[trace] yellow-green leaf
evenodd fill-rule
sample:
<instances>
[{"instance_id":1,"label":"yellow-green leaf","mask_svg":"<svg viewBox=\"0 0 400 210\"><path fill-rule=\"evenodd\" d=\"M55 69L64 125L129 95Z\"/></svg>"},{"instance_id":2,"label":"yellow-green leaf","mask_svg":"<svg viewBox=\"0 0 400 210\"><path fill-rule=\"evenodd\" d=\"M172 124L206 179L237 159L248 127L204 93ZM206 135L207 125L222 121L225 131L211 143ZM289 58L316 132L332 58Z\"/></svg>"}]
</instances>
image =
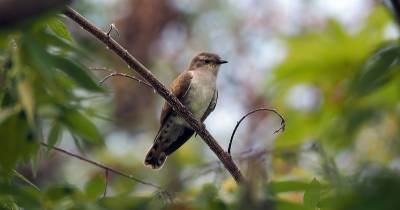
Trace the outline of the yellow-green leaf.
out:
<instances>
[{"instance_id":1,"label":"yellow-green leaf","mask_svg":"<svg viewBox=\"0 0 400 210\"><path fill-rule=\"evenodd\" d=\"M85 192L89 199L93 199L94 200L96 199L104 193L105 188L106 184L105 177L101 175L95 175L91 180L86 183L85 188Z\"/></svg>"},{"instance_id":2,"label":"yellow-green leaf","mask_svg":"<svg viewBox=\"0 0 400 210\"><path fill-rule=\"evenodd\" d=\"M32 90L32 87L30 83L26 78L18 83L18 91L21 103L23 108L27 114L29 122L29 123L33 124L34 120L34 98Z\"/></svg>"},{"instance_id":3,"label":"yellow-green leaf","mask_svg":"<svg viewBox=\"0 0 400 210\"><path fill-rule=\"evenodd\" d=\"M74 41L72 36L65 24L60 20L57 18L53 18L49 20L48 20L47 24L52 31L58 36L70 41Z\"/></svg>"}]
</instances>

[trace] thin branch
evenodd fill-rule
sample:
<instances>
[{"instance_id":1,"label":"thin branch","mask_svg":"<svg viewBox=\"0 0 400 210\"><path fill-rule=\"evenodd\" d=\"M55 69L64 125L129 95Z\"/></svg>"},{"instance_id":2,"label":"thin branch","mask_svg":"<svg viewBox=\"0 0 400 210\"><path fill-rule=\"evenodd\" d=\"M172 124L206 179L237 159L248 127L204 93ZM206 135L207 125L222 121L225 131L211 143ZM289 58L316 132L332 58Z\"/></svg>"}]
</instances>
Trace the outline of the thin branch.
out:
<instances>
[{"instance_id":1,"label":"thin branch","mask_svg":"<svg viewBox=\"0 0 400 210\"><path fill-rule=\"evenodd\" d=\"M143 181L139 179L127 174L117 170L109 167L102 164L86 158L73 153L69 152L65 150L55 146L51 146L44 142L41 142L41 145L48 148L53 149L57 151L67 155L83 161L93 165L106 171L108 171L121 176L129 179L142 184L156 188L158 190L163 190L161 187L149 182Z\"/></svg>"},{"instance_id":2,"label":"thin branch","mask_svg":"<svg viewBox=\"0 0 400 210\"><path fill-rule=\"evenodd\" d=\"M142 80L130 75L123 73L121 73L114 71L111 69L103 67L89 67L90 70L103 71L109 72L110 74L104 77L104 78L98 83L102 85L103 83L111 77L118 76L128 78L138 82L141 84L143 84L153 89L153 87L148 83Z\"/></svg>"},{"instance_id":3,"label":"thin branch","mask_svg":"<svg viewBox=\"0 0 400 210\"><path fill-rule=\"evenodd\" d=\"M282 115L275 110L274 109L262 108L258 108L260 109L256 109L249 112L240 119L237 123L232 133L229 144L228 149L228 154L230 155L231 148L234 136L240 124L244 119L250 115L259 111L267 111L272 112L279 116L281 120L281 123L280 128L274 131L274 134L280 131L284 131L285 127L285 120Z\"/></svg>"},{"instance_id":4,"label":"thin branch","mask_svg":"<svg viewBox=\"0 0 400 210\"><path fill-rule=\"evenodd\" d=\"M112 73L111 73L103 78L99 83L102 85L105 81L112 77L116 77L116 76L128 78L136 81L140 83L141 84L143 84L153 89L153 88L150 84L135 77L124 73L114 72Z\"/></svg>"},{"instance_id":5,"label":"thin branch","mask_svg":"<svg viewBox=\"0 0 400 210\"><path fill-rule=\"evenodd\" d=\"M129 67L135 71L149 83L159 95L161 95L167 102L195 131L218 157L224 165L225 167L231 174L237 183L243 183L245 180L241 172L237 166L233 161L230 155L224 151L213 136L206 130L204 124L197 120L194 116L157 78L142 64L135 58L124 48L111 37L101 30L93 25L77 12L68 6L63 13L103 43L111 50L129 65Z\"/></svg>"}]
</instances>

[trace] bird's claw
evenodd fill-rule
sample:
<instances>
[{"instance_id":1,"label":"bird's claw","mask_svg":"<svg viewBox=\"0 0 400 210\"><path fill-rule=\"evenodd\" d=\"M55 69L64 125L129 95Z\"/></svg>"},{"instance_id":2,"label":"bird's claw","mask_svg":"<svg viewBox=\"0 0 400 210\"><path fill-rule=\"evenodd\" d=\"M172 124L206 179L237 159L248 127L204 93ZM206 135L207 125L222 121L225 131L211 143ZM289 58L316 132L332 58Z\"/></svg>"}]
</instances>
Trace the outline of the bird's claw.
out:
<instances>
[{"instance_id":1,"label":"bird's claw","mask_svg":"<svg viewBox=\"0 0 400 210\"><path fill-rule=\"evenodd\" d=\"M203 123L201 123L203 131L204 130L206 130L206 125ZM197 137L198 133L196 131L195 135L195 139Z\"/></svg>"}]
</instances>

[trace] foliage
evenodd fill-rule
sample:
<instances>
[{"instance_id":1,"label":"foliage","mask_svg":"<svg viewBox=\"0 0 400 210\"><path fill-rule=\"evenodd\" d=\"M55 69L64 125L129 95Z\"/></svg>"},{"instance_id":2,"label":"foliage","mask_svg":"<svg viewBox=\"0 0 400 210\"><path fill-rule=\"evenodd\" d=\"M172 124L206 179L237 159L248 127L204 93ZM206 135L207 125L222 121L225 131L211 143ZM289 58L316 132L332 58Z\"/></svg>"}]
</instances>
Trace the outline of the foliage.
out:
<instances>
[{"instance_id":1,"label":"foliage","mask_svg":"<svg viewBox=\"0 0 400 210\"><path fill-rule=\"evenodd\" d=\"M273 71L274 77L268 81L266 94L287 118L287 130L277 138L276 150L291 150L287 153L271 154L274 171L268 182L264 179L254 178L250 163L248 169L249 184L237 187L230 178L215 184L203 184L199 187L187 185L180 179L171 188L183 187L171 195L164 192L138 194L136 184L122 177L107 177L100 173L90 174L83 186L72 185L64 181L57 183L51 181L38 187L16 169L23 163L34 163L39 152L40 142L47 142L50 146L58 144L66 130L72 135L78 147L82 144L103 146L103 136L90 116L94 111L83 102L93 94L101 94L105 91L98 86L84 64L90 59L78 45L65 25L61 16L53 16L40 19L11 31L3 31L0 36L0 209L194 209L278 209L282 210L343 209L397 209L400 204L396 196L400 188L400 179L398 173L388 167L390 161L395 160L399 153L399 86L400 82L399 71L400 47L398 41L384 41L382 32L390 19L382 8L377 8L371 15L364 26L353 34L349 33L339 24L332 19L324 31L306 33L286 38L288 53L286 60ZM344 174L336 164L337 154L344 151L357 154L357 142L367 139L359 137L366 129L381 129L385 131L378 139L388 152L380 163L375 153L360 161L352 174ZM300 86L310 87L317 101L309 108L299 108L287 100L293 89ZM317 155L319 171L305 173L300 164L300 148L311 141L311 148L308 152ZM159 178L166 186L169 180L160 172ZM112 191L103 196L109 185L113 185ZM179 161L191 161L182 155ZM177 178L183 175L175 170ZM291 154L293 146L296 151ZM181 169L178 164L175 169Z\"/></svg>"},{"instance_id":2,"label":"foliage","mask_svg":"<svg viewBox=\"0 0 400 210\"><path fill-rule=\"evenodd\" d=\"M48 144L53 145L60 140L63 130L68 130L80 141L95 143L102 143L102 136L90 119L84 114L85 110L81 103L82 99L78 90L85 94L103 92L83 65L78 62L79 51L64 23L58 17L52 17L45 20L38 21L11 32L3 32L1 38L2 49L0 75L0 107L0 134L1 138L0 147L0 170L2 178L9 177L16 165L22 161L26 162L32 160L39 149L40 141L44 141L48 135ZM51 127L49 135L42 132L47 125Z\"/></svg>"},{"instance_id":3,"label":"foliage","mask_svg":"<svg viewBox=\"0 0 400 210\"><path fill-rule=\"evenodd\" d=\"M354 34L349 34L339 25L332 20L325 31L309 33L287 39L289 51L287 61L278 66L271 82L273 90L271 94L277 107L285 107L288 115L293 116L286 132L277 139L277 146L281 147L300 144L308 141L319 140L338 147L348 146L356 139L358 131L369 122L378 120L386 117L395 116L395 108L399 99L398 91L398 45L397 41L383 43L383 30L388 20L387 15L383 9L379 7L372 14L364 27ZM293 104L288 106L287 98L295 87L306 87L314 91L315 101L309 109L293 108ZM302 126L302 130L295 130ZM308 100L299 98L298 100Z\"/></svg>"}]
</instances>

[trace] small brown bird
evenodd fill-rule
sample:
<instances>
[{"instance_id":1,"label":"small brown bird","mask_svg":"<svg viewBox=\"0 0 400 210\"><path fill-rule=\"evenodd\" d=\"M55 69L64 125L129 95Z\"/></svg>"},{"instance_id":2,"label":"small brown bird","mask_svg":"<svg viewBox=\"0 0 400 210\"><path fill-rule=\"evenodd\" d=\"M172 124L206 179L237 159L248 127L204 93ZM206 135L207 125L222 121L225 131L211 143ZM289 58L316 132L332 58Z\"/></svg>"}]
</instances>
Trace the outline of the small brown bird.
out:
<instances>
[{"instance_id":1,"label":"small brown bird","mask_svg":"<svg viewBox=\"0 0 400 210\"><path fill-rule=\"evenodd\" d=\"M171 91L194 115L199 120L204 121L215 108L217 102L218 94L216 87L216 81L220 65L228 62L221 59L218 55L204 52L193 58L187 70L180 74L173 82L171 86ZM153 169L157 169L161 167L165 161L167 157L181 146L194 134L194 130L171 108L167 102L165 102L161 113L160 122L161 126L155 138L154 142L145 159L145 165L151 166Z\"/></svg>"}]
</instances>

